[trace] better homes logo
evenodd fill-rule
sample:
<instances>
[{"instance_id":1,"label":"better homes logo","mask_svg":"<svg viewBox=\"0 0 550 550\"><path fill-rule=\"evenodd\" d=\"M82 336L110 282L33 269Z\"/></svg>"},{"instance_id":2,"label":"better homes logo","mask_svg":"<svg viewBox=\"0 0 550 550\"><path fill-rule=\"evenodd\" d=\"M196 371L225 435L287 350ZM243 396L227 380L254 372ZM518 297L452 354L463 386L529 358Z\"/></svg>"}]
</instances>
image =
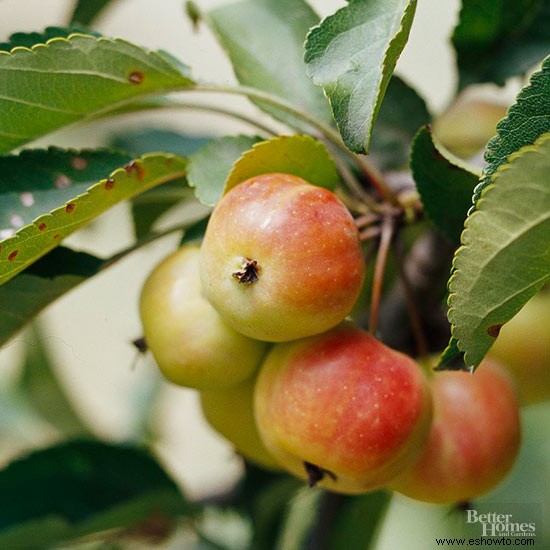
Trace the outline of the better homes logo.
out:
<instances>
[{"instance_id":1,"label":"better homes logo","mask_svg":"<svg viewBox=\"0 0 550 550\"><path fill-rule=\"evenodd\" d=\"M479 524L482 529L482 536L487 537L503 536L510 537L536 537L536 522L532 521L515 521L512 513L499 513L493 512L485 513L481 513L477 510L468 509L466 521L470 524Z\"/></svg>"}]
</instances>

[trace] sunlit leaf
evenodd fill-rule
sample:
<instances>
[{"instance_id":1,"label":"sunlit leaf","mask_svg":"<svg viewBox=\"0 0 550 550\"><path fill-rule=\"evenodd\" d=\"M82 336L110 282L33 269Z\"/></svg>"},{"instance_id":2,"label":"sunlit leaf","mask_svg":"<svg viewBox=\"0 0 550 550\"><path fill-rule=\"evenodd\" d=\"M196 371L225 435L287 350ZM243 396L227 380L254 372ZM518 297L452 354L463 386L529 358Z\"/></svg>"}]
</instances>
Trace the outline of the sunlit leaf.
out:
<instances>
[{"instance_id":1,"label":"sunlit leaf","mask_svg":"<svg viewBox=\"0 0 550 550\"><path fill-rule=\"evenodd\" d=\"M315 84L322 86L330 102L335 120L345 143L352 151L360 153L368 151L373 126L397 60L407 41L416 6L416 0L352 0L349 4L325 19L308 34L305 57L308 74Z\"/></svg>"}]
</instances>

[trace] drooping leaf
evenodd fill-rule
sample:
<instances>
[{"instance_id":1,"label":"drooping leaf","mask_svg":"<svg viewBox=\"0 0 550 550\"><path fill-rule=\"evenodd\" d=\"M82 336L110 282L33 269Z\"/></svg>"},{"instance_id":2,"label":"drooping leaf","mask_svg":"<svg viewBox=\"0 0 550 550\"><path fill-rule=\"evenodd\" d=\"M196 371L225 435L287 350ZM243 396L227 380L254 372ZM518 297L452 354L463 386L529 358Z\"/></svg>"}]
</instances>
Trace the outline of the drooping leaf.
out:
<instances>
[{"instance_id":1,"label":"drooping leaf","mask_svg":"<svg viewBox=\"0 0 550 550\"><path fill-rule=\"evenodd\" d=\"M11 464L0 472L0 545L4 548L44 548L54 543L58 544L70 538L113 528L135 525L153 515L170 518L189 513L190 507L177 488L148 452L140 448L111 445L95 441L74 441L36 452Z\"/></svg>"},{"instance_id":2,"label":"drooping leaf","mask_svg":"<svg viewBox=\"0 0 550 550\"><path fill-rule=\"evenodd\" d=\"M327 18L310 32L307 38L305 58L308 74L315 84L322 86L330 102L335 120L345 143L353 152L362 153L368 151L373 126L397 60L407 41L416 6L416 0L351 0L349 4Z\"/></svg>"},{"instance_id":3,"label":"drooping leaf","mask_svg":"<svg viewBox=\"0 0 550 550\"><path fill-rule=\"evenodd\" d=\"M193 82L188 73L188 68L163 52L148 51L120 39L97 38L89 35L74 34L67 38L55 38L44 44L35 45L32 49L16 48L9 53L0 52L0 153L5 152L59 128L118 107L137 98L174 89L192 86Z\"/></svg>"},{"instance_id":4,"label":"drooping leaf","mask_svg":"<svg viewBox=\"0 0 550 550\"><path fill-rule=\"evenodd\" d=\"M23 226L30 223L36 218L84 192L89 187L119 167L130 161L132 157L124 153L108 150L65 150L53 147L46 150L24 150L18 155L0 156L0 234L3 238Z\"/></svg>"},{"instance_id":5,"label":"drooping leaf","mask_svg":"<svg viewBox=\"0 0 550 550\"><path fill-rule=\"evenodd\" d=\"M116 0L77 0L70 19L72 23L76 23L89 26L108 5Z\"/></svg>"},{"instance_id":6,"label":"drooping leaf","mask_svg":"<svg viewBox=\"0 0 550 550\"><path fill-rule=\"evenodd\" d=\"M459 74L459 88L462 89L471 84L485 82L493 82L502 86L509 77L526 74L534 66L550 51L550 4L544 0L519 0L512 2L505 0L463 0L459 22L453 33L452 41L456 51Z\"/></svg>"},{"instance_id":7,"label":"drooping leaf","mask_svg":"<svg viewBox=\"0 0 550 550\"><path fill-rule=\"evenodd\" d=\"M86 253L74 251L62 246L53 250L32 265L27 269L0 287L0 310L2 314L0 321L0 347L20 330L48 305L83 281L99 272L104 263L101 259Z\"/></svg>"},{"instance_id":8,"label":"drooping leaf","mask_svg":"<svg viewBox=\"0 0 550 550\"><path fill-rule=\"evenodd\" d=\"M256 143L262 140L258 137L241 135L237 136L226 136L219 138L214 138L190 157L190 162L188 179L190 184L195 190L196 197L204 204L211 206L215 205L223 193L225 184L232 167L239 157Z\"/></svg>"},{"instance_id":9,"label":"drooping leaf","mask_svg":"<svg viewBox=\"0 0 550 550\"><path fill-rule=\"evenodd\" d=\"M532 75L529 85L522 89L518 95L515 104L509 109L505 118L501 120L497 126L497 135L488 144L485 154L486 166L481 183L475 190L474 198L476 202L485 186L490 183L492 176L499 167L506 162L509 156L524 146L534 143L537 138L543 134L550 131L550 56L548 56L543 63L542 69Z\"/></svg>"},{"instance_id":10,"label":"drooping leaf","mask_svg":"<svg viewBox=\"0 0 550 550\"><path fill-rule=\"evenodd\" d=\"M30 48L37 44L42 44L53 38L66 38L72 34L84 32L93 36L100 37L99 33L87 31L84 29L77 26L64 27L48 26L41 32L18 32L11 35L8 41L0 43L0 51L8 52L16 47L21 47Z\"/></svg>"},{"instance_id":11,"label":"drooping leaf","mask_svg":"<svg viewBox=\"0 0 550 550\"><path fill-rule=\"evenodd\" d=\"M426 213L438 229L453 243L460 244L460 238L471 202L472 193L479 180L480 174L476 173L463 162L455 157L442 146L432 133L430 128L425 126L418 132L413 143L411 158L411 169Z\"/></svg>"},{"instance_id":12,"label":"drooping leaf","mask_svg":"<svg viewBox=\"0 0 550 550\"><path fill-rule=\"evenodd\" d=\"M18 384L18 389L33 408L44 419L66 436L71 436L88 434L89 430L75 409L57 377L53 366L43 343L44 335L36 322L26 334L25 356L22 375Z\"/></svg>"},{"instance_id":13,"label":"drooping leaf","mask_svg":"<svg viewBox=\"0 0 550 550\"><path fill-rule=\"evenodd\" d=\"M0 242L0 284L4 283L49 251L59 245L61 240L116 204L163 183L182 177L186 172L187 162L178 156L158 153L144 156L113 172L111 176L91 186L86 193L76 196L65 204L35 219L33 223L18 230L15 235Z\"/></svg>"},{"instance_id":14,"label":"drooping leaf","mask_svg":"<svg viewBox=\"0 0 550 550\"><path fill-rule=\"evenodd\" d=\"M374 547L374 541L384 517L391 497L387 491L378 491L355 497L344 497L338 512L333 519L326 546L327 550L338 550L342 548L349 550L362 550Z\"/></svg>"},{"instance_id":15,"label":"drooping leaf","mask_svg":"<svg viewBox=\"0 0 550 550\"><path fill-rule=\"evenodd\" d=\"M465 353L466 366L473 367L478 365L498 334L500 327L514 316L521 308L550 278L550 132L539 138L534 145L525 147L510 157L508 163L502 166L495 172L491 185L485 189L477 205L477 210L468 217L463 235L463 245L455 256L453 275L450 280L449 317L458 348Z\"/></svg>"},{"instance_id":16,"label":"drooping leaf","mask_svg":"<svg viewBox=\"0 0 550 550\"><path fill-rule=\"evenodd\" d=\"M241 84L262 90L287 100L302 110L327 123L332 123L332 118L327 103L321 91L314 86L306 76L303 60L303 43L310 28L318 23L319 18L304 0L244 0L239 2L223 5L210 11L205 19L230 57L237 78ZM258 106L276 118L295 127L301 127L294 117L265 103L255 102Z\"/></svg>"},{"instance_id":17,"label":"drooping leaf","mask_svg":"<svg viewBox=\"0 0 550 550\"><path fill-rule=\"evenodd\" d=\"M235 163L226 181L225 192L244 180L261 174L278 172L296 175L313 184L331 189L335 188L339 181L339 177L333 160L323 143L307 135L294 135L290 136L279 136L256 144Z\"/></svg>"},{"instance_id":18,"label":"drooping leaf","mask_svg":"<svg viewBox=\"0 0 550 550\"><path fill-rule=\"evenodd\" d=\"M401 79L394 75L390 80L389 84L377 117L374 123L370 148L370 156L375 164L383 170L399 170L407 167L412 141L420 127L430 122L431 117L424 100L416 91Z\"/></svg>"}]
</instances>

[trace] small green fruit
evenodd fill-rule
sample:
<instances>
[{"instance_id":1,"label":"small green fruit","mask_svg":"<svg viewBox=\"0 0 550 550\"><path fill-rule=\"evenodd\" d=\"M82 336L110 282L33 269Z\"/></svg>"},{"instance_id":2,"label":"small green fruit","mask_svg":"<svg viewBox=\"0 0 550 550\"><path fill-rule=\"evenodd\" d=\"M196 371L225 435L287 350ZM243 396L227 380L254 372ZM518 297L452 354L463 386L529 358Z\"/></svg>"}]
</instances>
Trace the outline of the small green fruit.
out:
<instances>
[{"instance_id":1,"label":"small green fruit","mask_svg":"<svg viewBox=\"0 0 550 550\"><path fill-rule=\"evenodd\" d=\"M159 264L146 281L141 293L140 310L145 339L161 371L167 379L176 384L199 389L223 388L238 384L252 375L259 365L266 350L266 344L246 337L230 328L202 295L199 274L199 246L188 245L179 249Z\"/></svg>"}]
</instances>

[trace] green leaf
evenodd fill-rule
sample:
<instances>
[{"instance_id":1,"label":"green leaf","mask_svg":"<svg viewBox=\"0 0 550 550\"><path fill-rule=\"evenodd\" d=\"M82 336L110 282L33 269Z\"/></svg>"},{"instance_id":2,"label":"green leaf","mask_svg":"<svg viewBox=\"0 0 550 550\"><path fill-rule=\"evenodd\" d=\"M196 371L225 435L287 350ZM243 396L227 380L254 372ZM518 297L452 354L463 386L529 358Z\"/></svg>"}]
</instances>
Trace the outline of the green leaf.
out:
<instances>
[{"instance_id":1,"label":"green leaf","mask_svg":"<svg viewBox=\"0 0 550 550\"><path fill-rule=\"evenodd\" d=\"M72 23L77 23L88 26L95 20L108 4L113 3L113 0L79 0L77 1L70 19Z\"/></svg>"},{"instance_id":2,"label":"green leaf","mask_svg":"<svg viewBox=\"0 0 550 550\"><path fill-rule=\"evenodd\" d=\"M210 138L201 136L190 136L168 130L154 129L141 129L118 134L111 142L112 146L129 152L134 156L138 156L155 151L160 151L172 153L186 157L190 156L207 143ZM135 234L138 239L143 237L150 232L156 221L164 214L178 204L192 199L193 194L186 181L181 180L170 182L140 195L132 201L132 215L134 224Z\"/></svg>"},{"instance_id":3,"label":"green leaf","mask_svg":"<svg viewBox=\"0 0 550 550\"><path fill-rule=\"evenodd\" d=\"M344 548L348 550L362 550L374 547L374 541L387 510L391 496L387 491L378 491L355 497L345 497L336 515L333 519L328 537L327 550L338 550Z\"/></svg>"},{"instance_id":4,"label":"green leaf","mask_svg":"<svg viewBox=\"0 0 550 550\"><path fill-rule=\"evenodd\" d=\"M27 457L12 463L0 473L0 545L4 548L43 548L53 543L58 543L73 537L117 527L135 525L154 514L172 518L189 512L190 508L175 485L161 469L149 453L141 449L127 446L118 446L92 441L75 441L36 452ZM51 527L37 533L36 528L41 525Z\"/></svg>"},{"instance_id":5,"label":"green leaf","mask_svg":"<svg viewBox=\"0 0 550 550\"><path fill-rule=\"evenodd\" d=\"M42 32L20 32L12 34L7 42L0 43L0 51L8 52L16 47L21 47L30 48L37 44L42 44L53 38L66 38L72 34L85 32L88 34L99 37L100 33L90 32L76 26L64 27L49 26Z\"/></svg>"},{"instance_id":6,"label":"green leaf","mask_svg":"<svg viewBox=\"0 0 550 550\"><path fill-rule=\"evenodd\" d=\"M471 84L486 82L493 82L502 86L508 78L525 74L550 51L550 4L544 0L517 0L513 2L506 0L463 0L459 22L453 33L452 41L456 51L459 74L459 88L462 89Z\"/></svg>"},{"instance_id":7,"label":"green leaf","mask_svg":"<svg viewBox=\"0 0 550 550\"><path fill-rule=\"evenodd\" d=\"M477 205L477 210L468 217L463 235L463 245L457 252L454 262L454 271L449 284L450 291L448 316L452 326L452 335L457 341L458 348L465 353L465 362L468 367L474 367L478 365L498 334L500 327L514 316L521 308L550 278L550 249L549 245L550 225L550 132L538 139L534 145L525 147L510 157L509 162L497 170L493 177L493 183L485 189Z\"/></svg>"},{"instance_id":8,"label":"green leaf","mask_svg":"<svg viewBox=\"0 0 550 550\"><path fill-rule=\"evenodd\" d=\"M238 81L242 84L262 90L289 101L293 105L327 123L332 123L332 118L327 103L321 91L314 86L306 76L303 60L303 43L310 28L318 23L319 18L304 0L245 0L239 2L220 6L207 14L206 20L229 55ZM256 104L266 112L293 127L297 126L297 121L289 114L259 101Z\"/></svg>"},{"instance_id":9,"label":"green leaf","mask_svg":"<svg viewBox=\"0 0 550 550\"><path fill-rule=\"evenodd\" d=\"M416 0L351 0L349 4L323 20L321 24L310 32L307 38L305 58L308 74L315 84L322 86L330 102L335 120L345 143L353 152L362 153L368 151L373 125L398 58L407 41L416 6Z\"/></svg>"},{"instance_id":10,"label":"green leaf","mask_svg":"<svg viewBox=\"0 0 550 550\"><path fill-rule=\"evenodd\" d=\"M64 150L55 148L44 150L24 150L18 155L0 156L0 234L3 238L23 226L32 222L35 218L80 194L107 174L131 160L129 155L119 152L107 150Z\"/></svg>"},{"instance_id":11,"label":"green leaf","mask_svg":"<svg viewBox=\"0 0 550 550\"><path fill-rule=\"evenodd\" d=\"M31 224L23 227L12 236L0 242L0 285L7 281L50 250L54 248L66 237L114 205L165 182L181 177L186 174L187 161L174 155L162 154L153 154L144 156L113 172L109 178L102 180L89 188L86 193L77 196L65 204L38 218Z\"/></svg>"},{"instance_id":12,"label":"green leaf","mask_svg":"<svg viewBox=\"0 0 550 550\"><path fill-rule=\"evenodd\" d=\"M537 138L543 134L550 131L550 56L545 59L541 70L532 75L529 85L522 89L516 99L516 103L509 109L505 118L501 120L497 126L497 136L491 139L487 146L485 157L487 163L481 183L475 190L474 201L478 199L483 189L490 183L492 176L499 167L505 163L510 155L524 146L534 143Z\"/></svg>"},{"instance_id":13,"label":"green leaf","mask_svg":"<svg viewBox=\"0 0 550 550\"><path fill-rule=\"evenodd\" d=\"M411 169L423 204L427 215L438 229L453 243L460 244L460 238L471 202L472 193L479 180L480 175L474 172L463 162L447 151L434 136L430 128L425 126L418 133L414 141L411 156Z\"/></svg>"},{"instance_id":14,"label":"green leaf","mask_svg":"<svg viewBox=\"0 0 550 550\"><path fill-rule=\"evenodd\" d=\"M331 189L335 188L339 181L339 177L333 160L323 143L307 135L294 135L290 136L280 136L256 144L235 163L226 181L225 192L244 180L264 173L284 173L296 175L315 185Z\"/></svg>"},{"instance_id":15,"label":"green leaf","mask_svg":"<svg viewBox=\"0 0 550 550\"><path fill-rule=\"evenodd\" d=\"M258 137L241 135L237 136L227 136L213 139L191 156L188 177L189 183L195 190L195 194L199 201L206 205L212 206L216 204L223 193L226 180L236 160L256 143L262 140Z\"/></svg>"},{"instance_id":16,"label":"green leaf","mask_svg":"<svg viewBox=\"0 0 550 550\"><path fill-rule=\"evenodd\" d=\"M104 112L114 109L143 96L193 86L186 67L163 52L147 51L126 41L75 34L67 38L55 38L44 44L35 45L32 49L16 48L9 53L0 51L0 153L8 151L56 129Z\"/></svg>"},{"instance_id":17,"label":"green leaf","mask_svg":"<svg viewBox=\"0 0 550 550\"><path fill-rule=\"evenodd\" d=\"M87 253L73 251L64 247L58 247L33 264L27 269L0 287L0 310L2 314L0 321L0 347L4 344L52 302L88 278L96 274L104 266L104 261Z\"/></svg>"},{"instance_id":18,"label":"green leaf","mask_svg":"<svg viewBox=\"0 0 550 550\"><path fill-rule=\"evenodd\" d=\"M430 122L431 117L424 100L416 91L402 80L394 75L391 79L374 125L370 147L370 155L374 163L383 170L397 170L406 168L409 160L411 144L413 139L420 127Z\"/></svg>"},{"instance_id":19,"label":"green leaf","mask_svg":"<svg viewBox=\"0 0 550 550\"><path fill-rule=\"evenodd\" d=\"M79 435L88 434L89 430L75 410L66 393L56 376L54 368L43 344L44 336L38 325L34 324L26 335L25 358L23 368L23 372L18 384L18 389L37 413L45 420L65 435Z\"/></svg>"}]
</instances>

